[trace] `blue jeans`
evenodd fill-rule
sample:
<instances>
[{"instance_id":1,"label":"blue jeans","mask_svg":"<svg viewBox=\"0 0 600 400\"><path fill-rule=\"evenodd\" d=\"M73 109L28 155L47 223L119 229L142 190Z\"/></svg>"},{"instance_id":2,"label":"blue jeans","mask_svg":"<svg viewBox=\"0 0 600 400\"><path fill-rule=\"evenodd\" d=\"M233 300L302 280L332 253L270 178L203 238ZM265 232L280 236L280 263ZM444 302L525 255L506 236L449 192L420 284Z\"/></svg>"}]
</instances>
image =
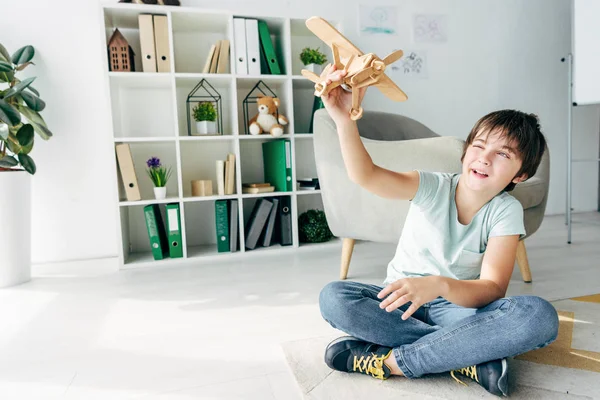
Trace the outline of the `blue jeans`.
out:
<instances>
[{"instance_id":1,"label":"blue jeans","mask_svg":"<svg viewBox=\"0 0 600 400\"><path fill-rule=\"evenodd\" d=\"M335 281L326 285L321 291L319 300L321 313L324 319L335 328L362 340L392 348L397 364L406 377L414 378L433 373L439 373L516 355L546 346L556 339L558 331L558 318L556 310L548 301L535 296L518 296L503 298L477 309L458 306L440 297L422 306L406 321L401 320L402 313L410 306L411 302L390 313L378 307L382 300L376 297L383 288L378 286L349 281Z\"/></svg>"}]
</instances>

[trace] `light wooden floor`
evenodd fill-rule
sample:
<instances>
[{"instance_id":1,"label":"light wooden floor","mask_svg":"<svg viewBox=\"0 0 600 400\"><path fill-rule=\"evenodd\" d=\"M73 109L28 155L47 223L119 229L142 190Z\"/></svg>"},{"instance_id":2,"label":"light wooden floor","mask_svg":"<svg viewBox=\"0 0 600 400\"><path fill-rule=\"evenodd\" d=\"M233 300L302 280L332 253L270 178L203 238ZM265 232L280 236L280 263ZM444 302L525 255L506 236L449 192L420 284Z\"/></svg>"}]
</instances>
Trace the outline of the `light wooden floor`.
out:
<instances>
[{"instance_id":1,"label":"light wooden floor","mask_svg":"<svg viewBox=\"0 0 600 400\"><path fill-rule=\"evenodd\" d=\"M300 399L299 391L286 363L280 343L329 334L333 331L321 318L317 304L319 291L327 282L338 279L340 248L310 252L300 251L282 257L256 256L235 265L226 263L110 272L117 262L113 259L36 266L34 280L28 284L0 291L0 398L5 399L228 399ZM564 216L547 217L540 231L526 243L533 277L533 284L523 284L516 269L508 294L533 293L552 300L600 292L600 213L589 213L574 216L573 244L567 246ZM396 246L357 242L348 279L381 284L387 264Z\"/></svg>"}]
</instances>

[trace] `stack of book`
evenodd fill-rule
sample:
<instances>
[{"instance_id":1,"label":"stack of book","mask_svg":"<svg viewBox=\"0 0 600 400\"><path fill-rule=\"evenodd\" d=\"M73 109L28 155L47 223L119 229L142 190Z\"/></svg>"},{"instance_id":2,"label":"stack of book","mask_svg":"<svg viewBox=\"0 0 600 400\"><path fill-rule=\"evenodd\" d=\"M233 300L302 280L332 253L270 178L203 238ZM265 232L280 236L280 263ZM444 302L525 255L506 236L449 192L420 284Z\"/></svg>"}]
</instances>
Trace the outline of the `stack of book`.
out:
<instances>
[{"instance_id":1,"label":"stack of book","mask_svg":"<svg viewBox=\"0 0 600 400\"><path fill-rule=\"evenodd\" d=\"M283 197L263 198L258 198L252 210L246 226L245 239L245 249L254 250L257 246L267 247L277 243L283 246L292 245L291 203L291 199L288 195Z\"/></svg>"},{"instance_id":2,"label":"stack of book","mask_svg":"<svg viewBox=\"0 0 600 400\"><path fill-rule=\"evenodd\" d=\"M242 192L248 194L254 194L272 192L276 189L276 188L268 183L245 183L243 184L242 185Z\"/></svg>"},{"instance_id":3,"label":"stack of book","mask_svg":"<svg viewBox=\"0 0 600 400\"><path fill-rule=\"evenodd\" d=\"M316 190L320 189L319 182L318 178L306 178L302 179L297 179L298 189L299 190Z\"/></svg>"},{"instance_id":4,"label":"stack of book","mask_svg":"<svg viewBox=\"0 0 600 400\"><path fill-rule=\"evenodd\" d=\"M211 47L207 56L204 67L201 73L228 73L230 44L229 40L223 39L225 40L219 40L214 44Z\"/></svg>"},{"instance_id":5,"label":"stack of book","mask_svg":"<svg viewBox=\"0 0 600 400\"><path fill-rule=\"evenodd\" d=\"M235 154L229 153L226 160L216 160L216 170L217 192L218 195L228 195L235 194Z\"/></svg>"},{"instance_id":6,"label":"stack of book","mask_svg":"<svg viewBox=\"0 0 600 400\"><path fill-rule=\"evenodd\" d=\"M280 75L284 73L279 63L268 26L264 21L251 18L234 17L233 19L235 54L236 54L235 67L237 75L254 75L267 74Z\"/></svg>"},{"instance_id":7,"label":"stack of book","mask_svg":"<svg viewBox=\"0 0 600 400\"><path fill-rule=\"evenodd\" d=\"M179 203L169 203L165 205L166 222L166 230L161 212L161 208L159 204L151 204L144 207L144 215L152 253L154 260L161 260L167 257L174 258L179 258L183 257L180 214Z\"/></svg>"}]
</instances>

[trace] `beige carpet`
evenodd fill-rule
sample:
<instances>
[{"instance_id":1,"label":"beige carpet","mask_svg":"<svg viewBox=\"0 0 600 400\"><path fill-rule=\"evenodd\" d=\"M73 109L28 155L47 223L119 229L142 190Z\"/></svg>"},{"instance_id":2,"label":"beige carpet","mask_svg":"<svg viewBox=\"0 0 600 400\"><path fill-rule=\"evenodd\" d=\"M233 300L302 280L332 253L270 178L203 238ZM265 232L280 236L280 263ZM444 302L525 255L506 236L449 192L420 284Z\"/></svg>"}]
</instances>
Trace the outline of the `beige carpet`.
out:
<instances>
[{"instance_id":1,"label":"beige carpet","mask_svg":"<svg viewBox=\"0 0 600 400\"><path fill-rule=\"evenodd\" d=\"M509 360L510 399L600 399L600 315L600 295L596 295L553 302L560 314L560 325L558 339L548 347L527 353ZM497 398L467 378L461 378L468 383L468 387L458 384L447 374L434 375L412 380L400 377L393 377L385 381L380 381L364 375L343 373L329 369L323 360L324 349L331 340L341 335L339 331L333 330L331 336L306 339L282 344L288 363L305 399L325 399L330 400L375 398L379 400L390 399L454 399Z\"/></svg>"}]
</instances>

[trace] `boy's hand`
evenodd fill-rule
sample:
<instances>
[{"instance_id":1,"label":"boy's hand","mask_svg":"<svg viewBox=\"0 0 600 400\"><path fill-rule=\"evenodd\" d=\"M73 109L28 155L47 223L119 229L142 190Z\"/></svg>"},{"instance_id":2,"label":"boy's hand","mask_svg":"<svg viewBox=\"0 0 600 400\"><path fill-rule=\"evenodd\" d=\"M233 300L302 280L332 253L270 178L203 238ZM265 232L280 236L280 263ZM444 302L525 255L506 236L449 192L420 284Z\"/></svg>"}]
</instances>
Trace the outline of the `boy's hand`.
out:
<instances>
[{"instance_id":1,"label":"boy's hand","mask_svg":"<svg viewBox=\"0 0 600 400\"><path fill-rule=\"evenodd\" d=\"M401 318L404 320L408 319L420 306L435 299L441 295L442 290L439 280L437 276L425 276L427 277L408 278L400 279L388 285L378 293L378 298L382 299L387 296L380 304L380 308L384 308L389 312L393 311L407 303L412 302L411 306L403 314Z\"/></svg>"},{"instance_id":2,"label":"boy's hand","mask_svg":"<svg viewBox=\"0 0 600 400\"><path fill-rule=\"evenodd\" d=\"M340 86L338 86L328 92L328 94L321 96L326 109L334 121L338 126L351 121L349 113L352 107L352 93L345 90ZM346 74L346 71L342 70L337 70L335 65L332 65L331 72L327 75L325 84L329 85L333 82L341 81ZM366 91L367 87L359 88L359 104L361 103Z\"/></svg>"}]
</instances>

